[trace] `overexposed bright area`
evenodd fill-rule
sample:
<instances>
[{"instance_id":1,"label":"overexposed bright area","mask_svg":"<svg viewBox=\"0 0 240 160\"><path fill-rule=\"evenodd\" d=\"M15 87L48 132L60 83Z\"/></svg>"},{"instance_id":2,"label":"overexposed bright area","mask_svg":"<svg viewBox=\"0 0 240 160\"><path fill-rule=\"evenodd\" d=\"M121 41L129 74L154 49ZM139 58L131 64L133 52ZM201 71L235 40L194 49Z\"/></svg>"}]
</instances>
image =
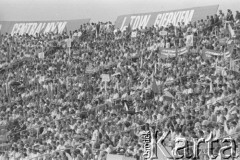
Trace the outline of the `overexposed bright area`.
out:
<instances>
[{"instance_id":1,"label":"overexposed bright area","mask_svg":"<svg viewBox=\"0 0 240 160\"><path fill-rule=\"evenodd\" d=\"M72 19L91 18L92 21L115 21L116 17L123 14L139 13L146 12L163 11L175 9L180 9L185 8L202 6L219 4L220 5L219 9L223 9L224 11L227 9L231 9L234 11L238 9L240 5L240 0L180 0L116 0L0 0L0 21L3 20L15 21L16 20L30 20L28 21L37 20L63 20Z\"/></svg>"}]
</instances>

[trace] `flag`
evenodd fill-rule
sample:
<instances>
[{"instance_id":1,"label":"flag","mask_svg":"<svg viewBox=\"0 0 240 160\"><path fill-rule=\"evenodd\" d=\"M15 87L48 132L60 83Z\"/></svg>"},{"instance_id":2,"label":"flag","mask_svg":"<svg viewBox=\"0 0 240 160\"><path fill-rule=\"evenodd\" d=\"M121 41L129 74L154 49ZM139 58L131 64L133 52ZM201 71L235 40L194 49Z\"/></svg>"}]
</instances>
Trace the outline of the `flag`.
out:
<instances>
[{"instance_id":1,"label":"flag","mask_svg":"<svg viewBox=\"0 0 240 160\"><path fill-rule=\"evenodd\" d=\"M94 66L93 68L92 64L89 64L86 68L85 74L86 73L90 74L94 73Z\"/></svg>"},{"instance_id":2,"label":"flag","mask_svg":"<svg viewBox=\"0 0 240 160\"><path fill-rule=\"evenodd\" d=\"M39 54L38 52L38 58L40 59L44 59L44 52L40 52Z\"/></svg>"},{"instance_id":3,"label":"flag","mask_svg":"<svg viewBox=\"0 0 240 160\"><path fill-rule=\"evenodd\" d=\"M127 112L129 109L125 101L124 103L124 107Z\"/></svg>"},{"instance_id":4,"label":"flag","mask_svg":"<svg viewBox=\"0 0 240 160\"><path fill-rule=\"evenodd\" d=\"M153 77L152 80L152 84L151 88L152 86L152 91L157 94L159 93L158 87L156 83L156 81Z\"/></svg>"},{"instance_id":5,"label":"flag","mask_svg":"<svg viewBox=\"0 0 240 160\"><path fill-rule=\"evenodd\" d=\"M175 36L178 37L178 31L176 25L174 28Z\"/></svg>"},{"instance_id":6,"label":"flag","mask_svg":"<svg viewBox=\"0 0 240 160\"><path fill-rule=\"evenodd\" d=\"M48 89L47 87L48 92L48 96L50 100L51 98L51 84L48 84Z\"/></svg>"},{"instance_id":7,"label":"flag","mask_svg":"<svg viewBox=\"0 0 240 160\"><path fill-rule=\"evenodd\" d=\"M104 84L105 91L107 92L107 81L105 81Z\"/></svg>"},{"instance_id":8,"label":"flag","mask_svg":"<svg viewBox=\"0 0 240 160\"><path fill-rule=\"evenodd\" d=\"M53 83L50 83L50 98L53 99L54 92L54 88Z\"/></svg>"},{"instance_id":9,"label":"flag","mask_svg":"<svg viewBox=\"0 0 240 160\"><path fill-rule=\"evenodd\" d=\"M161 63L160 72L160 77L163 77L164 71L163 65Z\"/></svg>"},{"instance_id":10,"label":"flag","mask_svg":"<svg viewBox=\"0 0 240 160\"><path fill-rule=\"evenodd\" d=\"M124 46L124 42L121 46L121 43L119 43L120 50L124 52L125 52Z\"/></svg>"},{"instance_id":11,"label":"flag","mask_svg":"<svg viewBox=\"0 0 240 160\"><path fill-rule=\"evenodd\" d=\"M21 77L20 72L19 74L20 70L18 67L16 71L17 72L16 75L16 80L18 80L19 81Z\"/></svg>"},{"instance_id":12,"label":"flag","mask_svg":"<svg viewBox=\"0 0 240 160\"><path fill-rule=\"evenodd\" d=\"M150 55L149 55L148 59L151 59L152 57L153 52L151 51Z\"/></svg>"},{"instance_id":13,"label":"flag","mask_svg":"<svg viewBox=\"0 0 240 160\"><path fill-rule=\"evenodd\" d=\"M189 46L187 47L192 46L193 46L193 35L187 35L186 38L186 46Z\"/></svg>"},{"instance_id":14,"label":"flag","mask_svg":"<svg viewBox=\"0 0 240 160\"><path fill-rule=\"evenodd\" d=\"M7 82L5 84L5 92L7 96L9 92L9 90L8 79Z\"/></svg>"},{"instance_id":15,"label":"flag","mask_svg":"<svg viewBox=\"0 0 240 160\"><path fill-rule=\"evenodd\" d=\"M115 85L115 89L119 90L119 84L118 79Z\"/></svg>"},{"instance_id":16,"label":"flag","mask_svg":"<svg viewBox=\"0 0 240 160\"><path fill-rule=\"evenodd\" d=\"M2 39L1 28L0 31L0 46L2 43Z\"/></svg>"},{"instance_id":17,"label":"flag","mask_svg":"<svg viewBox=\"0 0 240 160\"><path fill-rule=\"evenodd\" d=\"M96 27L96 36L97 38L100 31L100 24L97 24Z\"/></svg>"},{"instance_id":18,"label":"flag","mask_svg":"<svg viewBox=\"0 0 240 160\"><path fill-rule=\"evenodd\" d=\"M66 87L68 91L69 82L69 79L70 78L66 77Z\"/></svg>"},{"instance_id":19,"label":"flag","mask_svg":"<svg viewBox=\"0 0 240 160\"><path fill-rule=\"evenodd\" d=\"M231 57L230 59L230 63L229 68L230 70L234 70L234 64L235 66L234 62L235 63L232 59Z\"/></svg>"},{"instance_id":20,"label":"flag","mask_svg":"<svg viewBox=\"0 0 240 160\"><path fill-rule=\"evenodd\" d=\"M145 76L143 80L141 83L141 88L143 88L145 83L147 79Z\"/></svg>"},{"instance_id":21,"label":"flag","mask_svg":"<svg viewBox=\"0 0 240 160\"><path fill-rule=\"evenodd\" d=\"M173 99L174 99L174 97L168 90L164 90L164 96L165 100L170 101Z\"/></svg>"},{"instance_id":22,"label":"flag","mask_svg":"<svg viewBox=\"0 0 240 160\"><path fill-rule=\"evenodd\" d=\"M176 46L176 58L178 58L178 48L176 44L175 48Z\"/></svg>"},{"instance_id":23,"label":"flag","mask_svg":"<svg viewBox=\"0 0 240 160\"><path fill-rule=\"evenodd\" d=\"M239 72L239 63L237 66L235 62L234 70L235 72Z\"/></svg>"},{"instance_id":24,"label":"flag","mask_svg":"<svg viewBox=\"0 0 240 160\"><path fill-rule=\"evenodd\" d=\"M155 70L155 74L157 74L157 63L155 61L155 66L154 64Z\"/></svg>"},{"instance_id":25,"label":"flag","mask_svg":"<svg viewBox=\"0 0 240 160\"><path fill-rule=\"evenodd\" d=\"M236 37L235 31L233 30L231 25L230 24L229 22L228 24L228 30L231 36L232 37Z\"/></svg>"},{"instance_id":26,"label":"flag","mask_svg":"<svg viewBox=\"0 0 240 160\"><path fill-rule=\"evenodd\" d=\"M68 34L67 27L65 27L65 31L68 36Z\"/></svg>"},{"instance_id":27,"label":"flag","mask_svg":"<svg viewBox=\"0 0 240 160\"><path fill-rule=\"evenodd\" d=\"M213 86L212 81L211 79L210 86L210 93L213 93Z\"/></svg>"},{"instance_id":28,"label":"flag","mask_svg":"<svg viewBox=\"0 0 240 160\"><path fill-rule=\"evenodd\" d=\"M61 91L61 84L58 80L57 89L57 95L60 95Z\"/></svg>"},{"instance_id":29,"label":"flag","mask_svg":"<svg viewBox=\"0 0 240 160\"><path fill-rule=\"evenodd\" d=\"M132 32L131 34L131 38L136 38L137 34L136 30L135 32Z\"/></svg>"},{"instance_id":30,"label":"flag","mask_svg":"<svg viewBox=\"0 0 240 160\"><path fill-rule=\"evenodd\" d=\"M217 71L218 63L218 57L215 62L215 68Z\"/></svg>"},{"instance_id":31,"label":"flag","mask_svg":"<svg viewBox=\"0 0 240 160\"><path fill-rule=\"evenodd\" d=\"M224 53L224 59L230 58L231 54L230 51L228 51Z\"/></svg>"},{"instance_id":32,"label":"flag","mask_svg":"<svg viewBox=\"0 0 240 160\"><path fill-rule=\"evenodd\" d=\"M236 59L238 60L232 60L234 64L233 65L232 69L230 69L236 72L240 71L239 70L239 61L240 59Z\"/></svg>"},{"instance_id":33,"label":"flag","mask_svg":"<svg viewBox=\"0 0 240 160\"><path fill-rule=\"evenodd\" d=\"M56 34L59 34L58 25L56 28Z\"/></svg>"},{"instance_id":34,"label":"flag","mask_svg":"<svg viewBox=\"0 0 240 160\"><path fill-rule=\"evenodd\" d=\"M12 61L11 60L11 53L12 47L11 49L12 45L11 47L11 41L8 48L8 53L7 51L8 55L8 62Z\"/></svg>"},{"instance_id":35,"label":"flag","mask_svg":"<svg viewBox=\"0 0 240 160\"><path fill-rule=\"evenodd\" d=\"M211 57L207 56L206 49L204 49L201 51L199 52L202 53L202 58L205 60L209 59Z\"/></svg>"}]
</instances>

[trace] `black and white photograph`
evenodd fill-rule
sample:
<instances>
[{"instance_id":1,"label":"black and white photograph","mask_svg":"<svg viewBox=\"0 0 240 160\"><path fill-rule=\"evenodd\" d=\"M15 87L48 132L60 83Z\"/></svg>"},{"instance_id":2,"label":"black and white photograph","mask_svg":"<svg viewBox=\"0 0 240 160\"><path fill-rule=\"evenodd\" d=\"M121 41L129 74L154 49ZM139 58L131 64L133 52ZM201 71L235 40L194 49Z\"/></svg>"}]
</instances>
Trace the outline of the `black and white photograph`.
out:
<instances>
[{"instance_id":1,"label":"black and white photograph","mask_svg":"<svg viewBox=\"0 0 240 160\"><path fill-rule=\"evenodd\" d=\"M240 160L240 0L87 0L0 0L0 160Z\"/></svg>"}]
</instances>

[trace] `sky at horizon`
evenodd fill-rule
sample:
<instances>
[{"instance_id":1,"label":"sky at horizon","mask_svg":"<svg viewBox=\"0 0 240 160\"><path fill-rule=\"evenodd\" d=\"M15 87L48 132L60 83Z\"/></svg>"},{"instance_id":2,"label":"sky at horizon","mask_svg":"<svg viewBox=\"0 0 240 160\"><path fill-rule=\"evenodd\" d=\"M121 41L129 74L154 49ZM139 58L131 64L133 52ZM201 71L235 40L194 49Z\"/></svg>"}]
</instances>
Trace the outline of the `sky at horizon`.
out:
<instances>
[{"instance_id":1,"label":"sky at horizon","mask_svg":"<svg viewBox=\"0 0 240 160\"><path fill-rule=\"evenodd\" d=\"M236 10L240 10L240 0L175 0L112 0L0 0L0 21L33 21L56 20L62 20L75 19L90 18L92 22L103 21L110 21L114 22L119 15L139 13L164 11L177 9L181 9L193 7L197 7L211 5L219 5L219 9L225 11L230 8L235 13Z\"/></svg>"}]
</instances>

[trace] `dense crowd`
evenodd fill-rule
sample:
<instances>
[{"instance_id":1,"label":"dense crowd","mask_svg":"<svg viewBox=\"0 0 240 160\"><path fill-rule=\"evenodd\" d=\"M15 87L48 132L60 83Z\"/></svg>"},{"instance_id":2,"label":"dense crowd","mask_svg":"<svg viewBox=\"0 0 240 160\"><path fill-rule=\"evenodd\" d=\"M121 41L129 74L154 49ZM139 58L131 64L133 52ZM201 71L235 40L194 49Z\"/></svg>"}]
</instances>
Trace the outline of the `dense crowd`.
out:
<instances>
[{"instance_id":1,"label":"dense crowd","mask_svg":"<svg viewBox=\"0 0 240 160\"><path fill-rule=\"evenodd\" d=\"M170 24L164 27L156 26L134 30L128 27L123 32L110 23L91 23L82 25L79 29L68 33L53 33L30 35L16 35L4 34L0 43L1 76L0 103L0 125L5 127L9 138L5 147L7 151L2 150L0 160L27 160L32 159L37 160L105 160L108 154L117 154L135 158L140 160L144 151L142 133L147 130L159 130L158 137L168 130L172 131L165 144L173 148L176 137L195 138L207 138L212 132L215 139L231 136L240 143L240 137L235 133L240 133L239 94L240 89L238 61L239 55L239 36L232 37L226 24L231 25L234 30L238 30L240 15L239 11L234 18L232 11L228 10L226 15L221 11L217 14L202 20L188 24L180 23L176 26ZM186 47L186 35L194 35L193 46L187 46L187 53L178 56L178 49ZM209 55L205 54L206 49L223 53L230 51L231 57ZM161 54L162 49L176 49L176 56L165 56ZM229 63L236 60L234 71ZM167 31L168 35L162 36L159 31ZM136 37L132 37L133 32L137 32ZM220 146L215 148L216 154ZM216 68L221 67L221 72Z\"/></svg>"}]
</instances>

